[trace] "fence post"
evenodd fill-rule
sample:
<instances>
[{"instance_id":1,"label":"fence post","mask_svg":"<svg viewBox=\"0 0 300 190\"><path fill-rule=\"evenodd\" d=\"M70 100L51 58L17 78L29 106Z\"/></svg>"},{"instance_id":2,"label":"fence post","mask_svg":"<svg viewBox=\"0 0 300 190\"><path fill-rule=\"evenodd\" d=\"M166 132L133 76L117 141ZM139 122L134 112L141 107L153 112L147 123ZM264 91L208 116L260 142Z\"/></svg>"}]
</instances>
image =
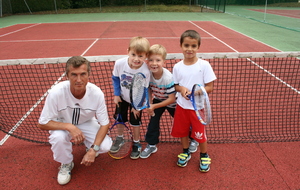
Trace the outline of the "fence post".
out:
<instances>
[{"instance_id":1,"label":"fence post","mask_svg":"<svg viewBox=\"0 0 300 190\"><path fill-rule=\"evenodd\" d=\"M102 12L102 9L101 0L99 0L100 12Z\"/></svg>"},{"instance_id":2,"label":"fence post","mask_svg":"<svg viewBox=\"0 0 300 190\"><path fill-rule=\"evenodd\" d=\"M57 7L56 0L54 0L54 3L56 14L59 13L57 11Z\"/></svg>"},{"instance_id":3,"label":"fence post","mask_svg":"<svg viewBox=\"0 0 300 190\"><path fill-rule=\"evenodd\" d=\"M31 15L32 13L29 6L28 5L26 1L27 0L24 0L24 2L28 9L30 13Z\"/></svg>"},{"instance_id":4,"label":"fence post","mask_svg":"<svg viewBox=\"0 0 300 190\"><path fill-rule=\"evenodd\" d=\"M2 0L0 0L0 17L2 17Z\"/></svg>"}]
</instances>

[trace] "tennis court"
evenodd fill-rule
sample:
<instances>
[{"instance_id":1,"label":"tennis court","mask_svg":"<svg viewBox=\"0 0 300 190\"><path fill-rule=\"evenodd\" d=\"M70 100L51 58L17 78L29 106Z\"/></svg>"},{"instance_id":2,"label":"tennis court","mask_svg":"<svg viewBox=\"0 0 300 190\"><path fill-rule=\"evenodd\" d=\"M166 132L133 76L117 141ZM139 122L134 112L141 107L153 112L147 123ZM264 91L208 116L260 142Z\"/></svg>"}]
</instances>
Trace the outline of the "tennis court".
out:
<instances>
[{"instance_id":1,"label":"tennis court","mask_svg":"<svg viewBox=\"0 0 300 190\"><path fill-rule=\"evenodd\" d=\"M64 189L133 189L137 186L141 189L227 189L298 189L300 176L297 158L299 157L299 143L297 139L299 135L299 78L296 74L299 68L299 58L273 58L267 62L262 58L215 59L211 56L210 61L220 82L216 83L216 90L212 95L213 109L214 120L209 129L210 139L209 152L213 160L211 172L202 175L197 169L199 154L194 154L187 168L178 168L175 163L177 155L181 150L178 139L169 138L167 129L162 135L166 142L159 144L158 152L146 160L131 160L127 158L115 161L106 155L101 155L93 166L89 168L79 165L80 159L84 152L84 146L74 146L75 165L71 182ZM1 123L13 127L62 74L65 59L74 55L83 55L93 60L92 80L105 91L109 111L112 112L111 102L110 75L113 65L113 59L125 55L129 39L133 36L139 35L147 37L151 44L160 43L164 45L170 54L168 65L170 70L175 62L180 59L179 36L185 29L195 29L202 35L201 53L210 54L230 55L253 52L265 54L267 53L280 52L281 46L270 45L240 31L236 31L220 22L210 21L126 21L42 23L26 23L8 26L0 29L0 48L1 72L6 74L0 79L2 92L1 105L6 109L1 116ZM26 118L13 133L17 138L11 137L1 147L1 161L3 188L14 189L17 181L23 189L47 189L62 188L56 182L57 169L49 146L42 143L47 142L47 134L36 129L36 122L42 107L43 101ZM290 110L287 115L275 114L269 110ZM255 120L266 113L271 117L261 122ZM268 89L261 93L253 92L264 88ZM170 124L171 120L167 117L163 122ZM19 99L20 103L13 103L13 99ZM232 144L227 142L253 142ZM232 122L243 127L235 128ZM250 111L254 118L247 118ZM258 102L261 108L254 106ZM28 141L38 142L43 144L32 143ZM250 134L246 138L242 134ZM6 135L1 132L1 138ZM38 64L44 62L52 64ZM9 62L11 66L4 66ZM143 123L145 128L147 119ZM116 176L120 182L116 183ZM280 89L274 91L280 85ZM273 101L278 99L280 103ZM163 128L169 128L167 124Z\"/></svg>"},{"instance_id":2,"label":"tennis court","mask_svg":"<svg viewBox=\"0 0 300 190\"><path fill-rule=\"evenodd\" d=\"M268 10L267 13L272 14L283 16L294 18L300 18L300 10L293 10L277 9L273 10L275 9L271 10ZM265 10L263 9L251 9L249 10L261 12L265 12Z\"/></svg>"},{"instance_id":3,"label":"tennis court","mask_svg":"<svg viewBox=\"0 0 300 190\"><path fill-rule=\"evenodd\" d=\"M176 53L180 52L179 41L179 37L185 28L191 28L199 31L202 38L201 53L222 52L276 52L276 49L223 26L214 22L180 21L126 21L124 22L119 21L115 22L99 22L77 23L50 23L28 24L14 25L0 30L1 42L1 47L0 60L15 59L30 59L60 57L69 57L73 55L93 56L110 55L125 55L128 42L132 36L145 36L153 44L159 43L165 46L169 53ZM79 25L82 29L78 30Z\"/></svg>"}]
</instances>

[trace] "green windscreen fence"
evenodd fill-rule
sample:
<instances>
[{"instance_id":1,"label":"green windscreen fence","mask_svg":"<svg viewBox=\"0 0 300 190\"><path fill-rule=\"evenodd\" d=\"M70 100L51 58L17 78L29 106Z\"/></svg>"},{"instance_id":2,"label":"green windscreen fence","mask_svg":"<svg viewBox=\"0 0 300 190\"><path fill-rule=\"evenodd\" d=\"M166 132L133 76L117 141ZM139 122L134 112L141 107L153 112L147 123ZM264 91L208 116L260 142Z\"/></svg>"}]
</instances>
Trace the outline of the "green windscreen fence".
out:
<instances>
[{"instance_id":1,"label":"green windscreen fence","mask_svg":"<svg viewBox=\"0 0 300 190\"><path fill-rule=\"evenodd\" d=\"M199 0L199 5L204 8L207 8L212 9L216 11L225 12L226 2L226 0Z\"/></svg>"},{"instance_id":2,"label":"green windscreen fence","mask_svg":"<svg viewBox=\"0 0 300 190\"><path fill-rule=\"evenodd\" d=\"M204 0L150 0L134 0L136 1L128 0L85 0L86 1L78 0L12 0L0 0L0 16L4 15L19 14L19 13L24 14L34 14L41 11L47 14L60 13L71 13L67 11L72 9L72 13L74 13L74 9L81 10L81 12L148 12L169 12L176 9L176 12L196 12L205 11L204 7L205 8L223 12L225 11L226 0L216 0L212 1ZM171 6L176 7L175 9L170 9Z\"/></svg>"}]
</instances>

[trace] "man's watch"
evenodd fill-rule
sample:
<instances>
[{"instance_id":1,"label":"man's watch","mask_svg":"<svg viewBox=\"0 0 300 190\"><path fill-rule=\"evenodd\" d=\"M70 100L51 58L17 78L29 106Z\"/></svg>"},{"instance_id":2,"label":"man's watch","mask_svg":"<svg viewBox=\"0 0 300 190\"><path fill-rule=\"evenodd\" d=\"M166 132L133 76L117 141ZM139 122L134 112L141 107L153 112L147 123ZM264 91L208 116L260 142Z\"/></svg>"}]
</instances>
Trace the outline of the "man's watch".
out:
<instances>
[{"instance_id":1,"label":"man's watch","mask_svg":"<svg viewBox=\"0 0 300 190\"><path fill-rule=\"evenodd\" d=\"M94 145L91 146L91 150L92 149L97 152L100 150L100 146L92 144Z\"/></svg>"}]
</instances>

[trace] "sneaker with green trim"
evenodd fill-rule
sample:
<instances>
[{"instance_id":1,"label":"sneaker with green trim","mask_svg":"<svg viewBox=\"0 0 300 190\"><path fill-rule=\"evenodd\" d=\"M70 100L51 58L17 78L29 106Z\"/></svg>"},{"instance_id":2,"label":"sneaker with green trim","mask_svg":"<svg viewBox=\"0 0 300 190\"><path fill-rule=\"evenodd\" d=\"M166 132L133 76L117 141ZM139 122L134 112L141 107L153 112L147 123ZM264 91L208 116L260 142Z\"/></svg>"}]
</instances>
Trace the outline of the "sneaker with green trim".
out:
<instances>
[{"instance_id":1,"label":"sneaker with green trim","mask_svg":"<svg viewBox=\"0 0 300 190\"><path fill-rule=\"evenodd\" d=\"M200 163L199 170L202 172L208 172L210 169L211 159L207 153L206 156L200 157Z\"/></svg>"},{"instance_id":2,"label":"sneaker with green trim","mask_svg":"<svg viewBox=\"0 0 300 190\"><path fill-rule=\"evenodd\" d=\"M185 167L190 159L191 158L191 154L189 153L182 153L178 155L178 158L177 165L181 167Z\"/></svg>"}]
</instances>

